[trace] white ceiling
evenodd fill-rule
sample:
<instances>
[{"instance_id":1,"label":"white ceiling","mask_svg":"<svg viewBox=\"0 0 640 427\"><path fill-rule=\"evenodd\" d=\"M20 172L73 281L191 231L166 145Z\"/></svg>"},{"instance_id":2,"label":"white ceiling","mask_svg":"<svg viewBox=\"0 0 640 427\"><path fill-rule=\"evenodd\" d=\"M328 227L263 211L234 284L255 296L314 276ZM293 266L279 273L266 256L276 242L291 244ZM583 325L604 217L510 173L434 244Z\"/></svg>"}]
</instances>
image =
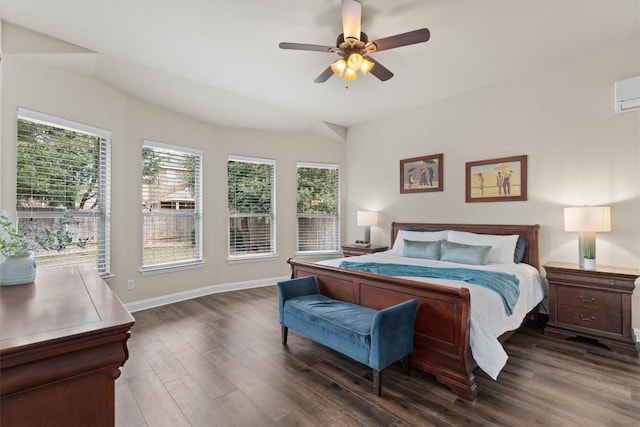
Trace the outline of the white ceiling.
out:
<instances>
[{"instance_id":1,"label":"white ceiling","mask_svg":"<svg viewBox=\"0 0 640 427\"><path fill-rule=\"evenodd\" d=\"M554 67L599 49L640 38L640 0L362 0L362 29L371 40L425 27L431 31L430 42L374 53L374 58L396 74L390 81L381 82L371 75L349 84L335 75L322 85L312 82L338 55L326 53L282 50L277 47L280 41L333 45L341 29L340 0L0 0L0 17L4 23L4 55L19 55L92 75L129 94L217 125L268 130L317 132L326 123L348 128L462 93ZM13 40L25 32L15 26L44 34L93 52L76 54L73 48L57 55L35 54L45 47L17 45ZM45 40L36 38L31 44L45 44Z\"/></svg>"}]
</instances>

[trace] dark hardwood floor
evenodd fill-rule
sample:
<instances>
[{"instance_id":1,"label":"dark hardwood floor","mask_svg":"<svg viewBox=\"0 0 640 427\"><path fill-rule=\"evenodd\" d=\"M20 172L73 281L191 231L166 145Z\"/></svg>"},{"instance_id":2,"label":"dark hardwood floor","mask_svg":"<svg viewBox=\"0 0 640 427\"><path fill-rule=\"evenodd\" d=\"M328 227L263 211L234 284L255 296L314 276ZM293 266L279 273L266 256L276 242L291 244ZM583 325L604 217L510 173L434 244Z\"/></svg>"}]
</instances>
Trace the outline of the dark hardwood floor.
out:
<instances>
[{"instance_id":1,"label":"dark hardwood floor","mask_svg":"<svg viewBox=\"0 0 640 427\"><path fill-rule=\"evenodd\" d=\"M290 331L288 345L281 346L276 289L274 286L212 295L135 313L136 322L129 341L130 357L116 383L116 419L119 426L382 426L434 425L507 426L549 425L553 426L640 426L640 360L614 353L594 343L575 340L562 341L544 336L539 328L526 326L504 344L510 360L496 382L477 369L478 397L472 402L459 398L425 372L413 368L409 377L402 375L399 363L385 370L381 397L372 394L370 369Z\"/></svg>"}]
</instances>

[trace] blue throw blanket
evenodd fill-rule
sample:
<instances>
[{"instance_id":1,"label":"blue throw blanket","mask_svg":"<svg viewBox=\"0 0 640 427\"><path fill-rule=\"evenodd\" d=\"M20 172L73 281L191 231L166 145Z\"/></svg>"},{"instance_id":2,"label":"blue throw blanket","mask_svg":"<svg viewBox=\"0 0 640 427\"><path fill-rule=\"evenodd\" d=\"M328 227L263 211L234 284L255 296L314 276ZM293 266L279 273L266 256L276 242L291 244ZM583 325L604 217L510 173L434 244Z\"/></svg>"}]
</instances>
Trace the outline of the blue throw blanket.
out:
<instances>
[{"instance_id":1,"label":"blue throw blanket","mask_svg":"<svg viewBox=\"0 0 640 427\"><path fill-rule=\"evenodd\" d=\"M462 268L441 268L388 263L364 262L356 262L342 261L339 266L341 268L378 274L390 276L419 277L426 277L459 280L481 286L492 290L498 294L502 300L507 315L511 315L520 293L519 288L519 280L515 275L506 273Z\"/></svg>"}]
</instances>

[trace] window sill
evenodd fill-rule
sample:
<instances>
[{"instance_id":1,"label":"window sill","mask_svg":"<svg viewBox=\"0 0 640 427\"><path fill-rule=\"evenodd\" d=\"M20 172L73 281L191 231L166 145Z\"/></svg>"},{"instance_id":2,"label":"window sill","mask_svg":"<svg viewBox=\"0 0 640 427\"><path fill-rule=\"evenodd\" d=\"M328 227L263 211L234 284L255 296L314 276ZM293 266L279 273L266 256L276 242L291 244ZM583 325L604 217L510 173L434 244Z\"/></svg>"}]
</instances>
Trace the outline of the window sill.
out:
<instances>
[{"instance_id":1,"label":"window sill","mask_svg":"<svg viewBox=\"0 0 640 427\"><path fill-rule=\"evenodd\" d=\"M229 264L249 263L256 262L261 262L272 261L278 259L278 254L269 254L267 255L241 256L231 257L227 257L226 262Z\"/></svg>"},{"instance_id":2,"label":"window sill","mask_svg":"<svg viewBox=\"0 0 640 427\"><path fill-rule=\"evenodd\" d=\"M322 251L314 252L307 251L303 252L296 252L295 255L298 258L320 258L324 257L331 258L343 257L343 253L340 251Z\"/></svg>"},{"instance_id":3,"label":"window sill","mask_svg":"<svg viewBox=\"0 0 640 427\"><path fill-rule=\"evenodd\" d=\"M142 276L161 274L170 272L187 270L201 268L205 265L204 261L199 261L195 262L191 262L182 264L173 264L160 266L144 267L140 270Z\"/></svg>"}]
</instances>

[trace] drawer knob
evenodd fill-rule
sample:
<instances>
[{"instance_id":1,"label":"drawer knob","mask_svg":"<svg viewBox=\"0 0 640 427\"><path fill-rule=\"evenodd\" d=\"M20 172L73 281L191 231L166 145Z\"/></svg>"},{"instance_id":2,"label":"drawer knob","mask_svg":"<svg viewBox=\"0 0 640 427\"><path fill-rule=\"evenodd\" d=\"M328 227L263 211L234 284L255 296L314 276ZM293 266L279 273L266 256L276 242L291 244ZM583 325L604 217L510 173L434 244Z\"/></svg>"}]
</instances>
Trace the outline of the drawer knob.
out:
<instances>
[{"instance_id":1,"label":"drawer knob","mask_svg":"<svg viewBox=\"0 0 640 427\"><path fill-rule=\"evenodd\" d=\"M615 279L611 279L610 283L612 287L613 286L615 285Z\"/></svg>"},{"instance_id":2,"label":"drawer knob","mask_svg":"<svg viewBox=\"0 0 640 427\"><path fill-rule=\"evenodd\" d=\"M587 298L583 296L581 296L578 298L582 301L581 302L589 303L593 303L595 302L595 298L591 297L592 298Z\"/></svg>"},{"instance_id":3,"label":"drawer knob","mask_svg":"<svg viewBox=\"0 0 640 427\"><path fill-rule=\"evenodd\" d=\"M581 320L588 322L592 322L593 321L597 319L592 315L593 316L588 316L580 315Z\"/></svg>"}]
</instances>

